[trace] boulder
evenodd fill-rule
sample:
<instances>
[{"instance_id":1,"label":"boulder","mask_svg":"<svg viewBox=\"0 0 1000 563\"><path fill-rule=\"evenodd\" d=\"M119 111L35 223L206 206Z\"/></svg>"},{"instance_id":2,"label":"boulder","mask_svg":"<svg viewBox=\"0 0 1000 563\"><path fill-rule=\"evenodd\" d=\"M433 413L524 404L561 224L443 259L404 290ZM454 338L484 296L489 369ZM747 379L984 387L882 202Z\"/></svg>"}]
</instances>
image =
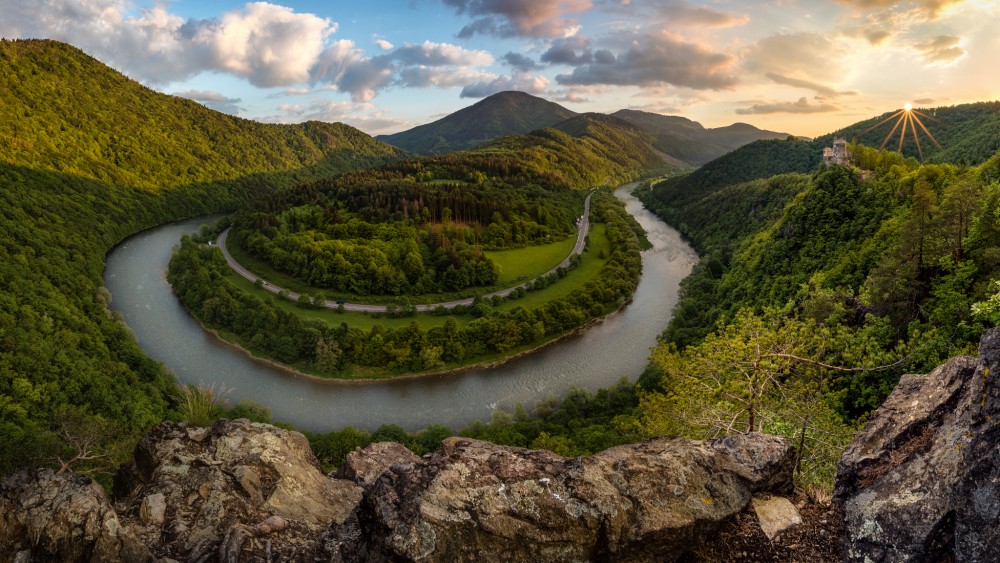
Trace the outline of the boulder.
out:
<instances>
[{"instance_id":1,"label":"boulder","mask_svg":"<svg viewBox=\"0 0 1000 563\"><path fill-rule=\"evenodd\" d=\"M122 526L114 509L100 485L87 476L70 473L55 473L47 468L33 471L17 473L0 483L0 561L55 561L66 562L111 561L150 562L156 560L146 546L134 535Z\"/></svg>"},{"instance_id":2,"label":"boulder","mask_svg":"<svg viewBox=\"0 0 1000 563\"><path fill-rule=\"evenodd\" d=\"M622 561L675 560L693 549L727 519L745 508L755 492L789 490L794 460L792 448L780 438L751 433L702 442L659 439L633 445L615 447L592 456L568 459L549 452L500 446L471 439L450 438L438 452L424 458L407 458L405 463L381 464L385 469L369 487L358 512L360 535L328 534L328 545L338 545L337 560L468 561L559 561L616 559ZM371 481L373 474L361 472L359 479Z\"/></svg>"},{"instance_id":3,"label":"boulder","mask_svg":"<svg viewBox=\"0 0 1000 563\"><path fill-rule=\"evenodd\" d=\"M316 541L328 526L343 524L354 511L361 499L362 489L350 481L332 478L324 475L303 434L245 420L219 421L211 427L199 428L166 422L155 427L142 438L136 448L134 463L116 476L116 493L127 501L123 514L139 514L136 531L158 555L183 559L197 559L211 552L218 552L219 560L253 556L265 557L265 549L272 558L287 558L313 549ZM155 523L161 502L168 522L164 528L142 525ZM256 537L267 539L263 541L246 541Z\"/></svg>"},{"instance_id":4,"label":"boulder","mask_svg":"<svg viewBox=\"0 0 1000 563\"><path fill-rule=\"evenodd\" d=\"M768 540L772 540L780 533L802 523L801 515L789 499L784 497L767 495L757 495L752 500L752 506L762 531L766 536Z\"/></svg>"},{"instance_id":5,"label":"boulder","mask_svg":"<svg viewBox=\"0 0 1000 563\"><path fill-rule=\"evenodd\" d=\"M421 462L421 458L399 443L393 442L380 442L371 444L363 449L356 449L348 454L344 463L335 474L336 477L350 480L367 489L387 470L396 465L403 467L411 467Z\"/></svg>"},{"instance_id":6,"label":"boulder","mask_svg":"<svg viewBox=\"0 0 1000 563\"><path fill-rule=\"evenodd\" d=\"M980 358L956 357L926 375L904 375L890 396L859 433L840 459L834 498L835 505L843 514L847 526L845 556L848 561L885 562L954 560L959 561L986 561L996 557L995 550L1000 543L1000 472L1000 434L996 425L1000 422L1000 390L996 375L1000 365L1000 330L990 330L981 339Z\"/></svg>"}]
</instances>

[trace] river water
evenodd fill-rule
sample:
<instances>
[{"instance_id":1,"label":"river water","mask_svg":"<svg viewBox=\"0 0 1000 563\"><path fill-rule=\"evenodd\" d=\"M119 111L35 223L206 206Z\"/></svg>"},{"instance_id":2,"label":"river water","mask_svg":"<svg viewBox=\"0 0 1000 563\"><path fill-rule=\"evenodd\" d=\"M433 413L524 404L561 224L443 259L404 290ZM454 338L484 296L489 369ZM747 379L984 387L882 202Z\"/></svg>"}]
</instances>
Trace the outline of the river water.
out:
<instances>
[{"instance_id":1,"label":"river water","mask_svg":"<svg viewBox=\"0 0 1000 563\"><path fill-rule=\"evenodd\" d=\"M648 211L630 193L633 183L615 192L647 232L654 248L643 253L643 274L632 303L594 328L499 367L417 379L366 383L322 382L303 378L254 358L209 334L180 306L165 278L172 250L184 233L193 233L207 220L203 217L161 226L133 236L112 250L106 261L105 284L113 296L112 307L122 313L146 353L165 364L181 382L225 385L229 402L249 399L270 407L274 421L288 422L303 430L320 431L338 429L348 425L371 430L384 423L395 423L410 431L437 423L458 429L474 420L488 420L494 408L512 409L518 402L530 408L535 402L551 395L560 396L574 385L592 390L613 384L624 375L635 381L646 365L649 350L669 320L681 280L689 274L698 257L677 232Z\"/></svg>"}]
</instances>

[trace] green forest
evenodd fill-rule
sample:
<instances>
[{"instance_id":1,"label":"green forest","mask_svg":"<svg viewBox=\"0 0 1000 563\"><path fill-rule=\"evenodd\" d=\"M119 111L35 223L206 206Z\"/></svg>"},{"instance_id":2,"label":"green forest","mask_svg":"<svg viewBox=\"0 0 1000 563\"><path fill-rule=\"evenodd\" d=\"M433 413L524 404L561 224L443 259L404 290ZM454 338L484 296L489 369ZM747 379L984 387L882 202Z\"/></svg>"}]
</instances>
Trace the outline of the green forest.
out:
<instances>
[{"instance_id":1,"label":"green forest","mask_svg":"<svg viewBox=\"0 0 1000 563\"><path fill-rule=\"evenodd\" d=\"M582 210L582 196L567 189L548 189L510 172L511 161L500 161L491 168L476 168L477 161L464 162L453 157L446 162L412 161L304 184L252 203L235 215L232 242L275 269L314 287L354 295L416 295L457 291L470 287L493 287L502 272L482 251L515 248L552 242L575 234L574 220Z\"/></svg>"},{"instance_id":2,"label":"green forest","mask_svg":"<svg viewBox=\"0 0 1000 563\"><path fill-rule=\"evenodd\" d=\"M656 433L705 436L725 431L756 429L796 437L804 445L814 481L829 484L840 449L846 445L856 424L883 401L903 373L924 373L955 354L974 354L983 328L995 324L1000 243L997 216L1000 199L996 154L978 166L922 163L894 152L850 144L854 167L820 165L811 171L713 185L705 176L649 184L638 192L647 204L675 223L703 256L692 275L682 282L680 301L651 361L664 374L657 390L641 398L642 425ZM709 165L739 171L743 158L757 159L762 147L747 147ZM781 141L768 150L788 151L799 142Z\"/></svg>"}]
</instances>

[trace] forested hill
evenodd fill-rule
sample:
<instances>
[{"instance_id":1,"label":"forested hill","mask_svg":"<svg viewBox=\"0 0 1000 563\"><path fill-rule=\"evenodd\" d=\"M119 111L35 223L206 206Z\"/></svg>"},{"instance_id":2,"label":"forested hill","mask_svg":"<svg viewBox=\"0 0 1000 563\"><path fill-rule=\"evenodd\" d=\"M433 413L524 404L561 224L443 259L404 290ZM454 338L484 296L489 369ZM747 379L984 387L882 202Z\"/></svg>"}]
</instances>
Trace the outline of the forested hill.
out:
<instances>
[{"instance_id":1,"label":"forested hill","mask_svg":"<svg viewBox=\"0 0 1000 563\"><path fill-rule=\"evenodd\" d=\"M543 182L575 188L587 188L624 182L673 168L661 158L652 147L652 139L649 134L620 120L601 114L588 113L569 119L552 128L536 130L526 134L501 138L480 147L463 153L464 157L485 160L500 158L512 160L532 169L539 178L548 178Z\"/></svg>"},{"instance_id":2,"label":"forested hill","mask_svg":"<svg viewBox=\"0 0 1000 563\"><path fill-rule=\"evenodd\" d=\"M378 139L413 152L426 155L438 155L470 148L500 137L525 133L538 129L552 126L577 114L557 104L522 92L507 91L492 95L471 106L455 112L441 119L396 134L379 136Z\"/></svg>"},{"instance_id":3,"label":"forested hill","mask_svg":"<svg viewBox=\"0 0 1000 563\"><path fill-rule=\"evenodd\" d=\"M862 121L809 142L789 138L784 141L759 141L748 144L705 164L689 174L670 178L656 185L646 197L647 205L657 208L663 217L683 231L690 218L682 211L685 206L714 193L727 190L729 186L788 173L811 173L820 162L823 148L831 145L835 137L878 148L896 123L894 118L869 131L873 127L893 116L897 112L888 112L883 115ZM991 158L996 163L995 155L1000 149L1000 102L981 102L972 104L917 110L931 118L918 116L944 149L937 148L921 130L920 138L925 161L963 165L978 165ZM915 165L918 153L911 130L903 144L903 155L915 160L909 164ZM896 150L900 133L898 129L886 150ZM982 169L986 172L997 169L995 164Z\"/></svg>"},{"instance_id":4,"label":"forested hill","mask_svg":"<svg viewBox=\"0 0 1000 563\"><path fill-rule=\"evenodd\" d=\"M347 126L327 124L265 125L221 114L189 101L157 93L134 82L70 46L50 41L0 41L0 228L0 471L74 456L65 436L117 436L120 444L168 415L175 388L171 377L139 350L127 327L106 308L110 297L101 286L104 256L117 241L146 227L188 216L231 209L250 198L300 180L397 159L401 152Z\"/></svg>"},{"instance_id":5,"label":"forested hill","mask_svg":"<svg viewBox=\"0 0 1000 563\"><path fill-rule=\"evenodd\" d=\"M942 147L935 146L920 129L918 137L925 161L973 165L983 162L1000 150L1000 100L933 108L913 108L922 115L917 116ZM833 137L840 137L869 146L880 147L897 120L893 117L899 110L892 110L881 115L854 124L825 136L817 138L815 142L820 146L831 146ZM907 156L917 158L919 153L910 128L902 145L902 153ZM901 131L897 130L886 144L886 149L897 150ZM886 123L878 124L888 119Z\"/></svg>"},{"instance_id":6,"label":"forested hill","mask_svg":"<svg viewBox=\"0 0 1000 563\"><path fill-rule=\"evenodd\" d=\"M0 46L0 137L1 161L38 170L52 170L106 182L154 190L236 178L251 174L310 169L313 173L354 168L401 156L401 152L347 125L312 122L299 125L265 124L219 113L187 99L160 94L131 80L71 46L53 41L1 41Z\"/></svg>"},{"instance_id":7,"label":"forested hill","mask_svg":"<svg viewBox=\"0 0 1000 563\"><path fill-rule=\"evenodd\" d=\"M753 141L769 139L786 139L790 134L764 130L745 123L736 123L725 127L713 128L706 128L699 123L680 116L668 116L642 111L625 109L615 112L612 116L629 122L654 135L656 148L693 166L700 166Z\"/></svg>"}]
</instances>

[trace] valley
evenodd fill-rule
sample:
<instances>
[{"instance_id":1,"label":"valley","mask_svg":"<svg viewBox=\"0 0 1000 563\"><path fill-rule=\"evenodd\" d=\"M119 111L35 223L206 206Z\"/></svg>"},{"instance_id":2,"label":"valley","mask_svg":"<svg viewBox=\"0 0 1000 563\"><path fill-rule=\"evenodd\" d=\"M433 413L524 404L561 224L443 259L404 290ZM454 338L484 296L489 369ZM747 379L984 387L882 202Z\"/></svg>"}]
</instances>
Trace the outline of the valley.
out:
<instances>
[{"instance_id":1,"label":"valley","mask_svg":"<svg viewBox=\"0 0 1000 563\"><path fill-rule=\"evenodd\" d=\"M326 19L319 78L289 88L256 70L236 70L258 90L245 101L191 88L180 96L159 92L64 42L0 39L0 411L0 560L78 560L93 552L200 560L270 560L273 548L289 559L320 556L339 561L477 558L484 546L517 555L527 533L552 560L577 559L775 559L796 549L859 562L897 548L920 560L964 560L959 544L984 561L991 541L969 530L996 528L1000 386L991 375L1000 353L1000 103L914 101L880 115L842 112L857 94L748 65L760 80L817 94L792 103L745 97L703 124L667 111L749 86L718 73L693 95L593 111L580 92L607 100L622 66L642 61L638 39L628 51L591 50L588 37L537 38L536 59L431 43L399 45L372 35L383 55L367 58ZM480 101L418 125L386 117L371 100L410 88L458 88ZM719 117L782 113L855 115L814 140ZM502 76L437 72L461 60L518 67L517 80L563 65L573 69L530 83L549 99L506 89ZM275 105L282 112L255 120L216 111L187 97L239 113L297 96L340 96L349 102ZM809 521L774 542L764 515L771 500ZM620 518L637 487L656 510L645 536ZM470 492L461 507L426 492L442 483ZM364 116L376 137L332 119L339 111ZM514 33L486 17L461 33ZM278 437L297 461L280 470L272 463ZM193 23L177 33L204 38L227 27ZM37 522L66 522L73 540L39 543L62 528ZM479 547L434 544L445 530ZM754 51L714 58L717 70ZM354 58L338 68L337 48Z\"/></svg>"}]
</instances>

